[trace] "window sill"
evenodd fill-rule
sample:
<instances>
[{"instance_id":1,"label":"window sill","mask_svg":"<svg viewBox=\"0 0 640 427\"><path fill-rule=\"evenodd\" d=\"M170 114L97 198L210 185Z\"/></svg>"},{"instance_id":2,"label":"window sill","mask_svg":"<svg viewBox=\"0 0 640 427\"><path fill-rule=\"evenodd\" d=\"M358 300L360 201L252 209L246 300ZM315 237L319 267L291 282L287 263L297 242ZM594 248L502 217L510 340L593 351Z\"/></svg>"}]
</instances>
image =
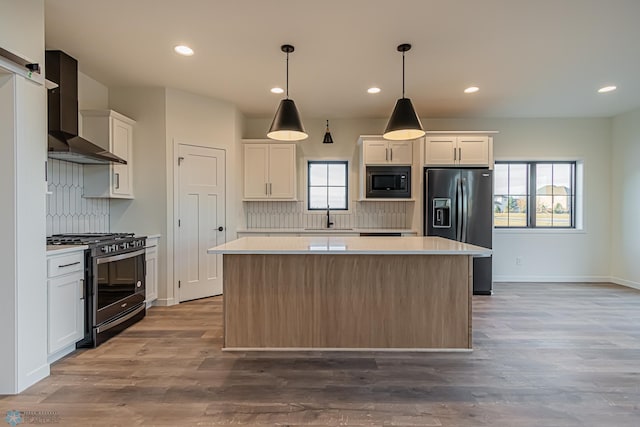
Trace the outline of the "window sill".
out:
<instances>
[{"instance_id":1,"label":"window sill","mask_svg":"<svg viewBox=\"0 0 640 427\"><path fill-rule=\"evenodd\" d=\"M539 235L538 234L560 235L564 234L568 235L577 234L585 234L588 232L584 229L568 228L557 229L541 228L494 228L494 234L507 234L511 235L518 234L526 235L533 234Z\"/></svg>"}]
</instances>

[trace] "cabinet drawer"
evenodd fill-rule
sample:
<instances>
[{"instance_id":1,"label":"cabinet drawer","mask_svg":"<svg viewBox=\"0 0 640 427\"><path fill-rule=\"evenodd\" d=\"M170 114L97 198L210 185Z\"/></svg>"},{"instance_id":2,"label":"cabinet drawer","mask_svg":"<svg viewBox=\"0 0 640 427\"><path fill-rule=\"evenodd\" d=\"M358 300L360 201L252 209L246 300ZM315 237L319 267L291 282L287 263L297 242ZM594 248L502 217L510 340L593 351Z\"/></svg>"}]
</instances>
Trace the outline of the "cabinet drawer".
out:
<instances>
[{"instance_id":1,"label":"cabinet drawer","mask_svg":"<svg viewBox=\"0 0 640 427\"><path fill-rule=\"evenodd\" d=\"M57 256L48 258L47 263L47 276L51 278L78 271L82 271L84 267L84 252L80 252Z\"/></svg>"}]
</instances>

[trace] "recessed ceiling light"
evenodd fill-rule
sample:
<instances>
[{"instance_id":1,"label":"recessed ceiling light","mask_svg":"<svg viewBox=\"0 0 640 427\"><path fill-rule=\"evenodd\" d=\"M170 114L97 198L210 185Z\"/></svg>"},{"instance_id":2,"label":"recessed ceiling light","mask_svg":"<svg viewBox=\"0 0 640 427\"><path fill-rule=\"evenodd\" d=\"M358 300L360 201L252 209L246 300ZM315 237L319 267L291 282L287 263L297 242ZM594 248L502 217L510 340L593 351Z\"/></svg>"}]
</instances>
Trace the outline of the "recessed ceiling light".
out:
<instances>
[{"instance_id":1,"label":"recessed ceiling light","mask_svg":"<svg viewBox=\"0 0 640 427\"><path fill-rule=\"evenodd\" d=\"M192 56L194 53L193 49L185 45L179 45L174 47L174 51L179 54L185 56Z\"/></svg>"},{"instance_id":2,"label":"recessed ceiling light","mask_svg":"<svg viewBox=\"0 0 640 427\"><path fill-rule=\"evenodd\" d=\"M599 89L598 90L599 93L604 93L613 91L617 89L617 87L612 85L613 86L606 86Z\"/></svg>"},{"instance_id":3,"label":"recessed ceiling light","mask_svg":"<svg viewBox=\"0 0 640 427\"><path fill-rule=\"evenodd\" d=\"M275 94L280 94L284 93L284 89L283 89L279 87L274 87L270 89L271 92Z\"/></svg>"},{"instance_id":4,"label":"recessed ceiling light","mask_svg":"<svg viewBox=\"0 0 640 427\"><path fill-rule=\"evenodd\" d=\"M372 87L367 89L367 92L371 94L376 94L381 92L381 89L377 87Z\"/></svg>"},{"instance_id":5,"label":"recessed ceiling light","mask_svg":"<svg viewBox=\"0 0 640 427\"><path fill-rule=\"evenodd\" d=\"M479 88L474 86L472 86L465 89L464 88L464 93L471 94L469 93L474 93L479 91Z\"/></svg>"}]
</instances>

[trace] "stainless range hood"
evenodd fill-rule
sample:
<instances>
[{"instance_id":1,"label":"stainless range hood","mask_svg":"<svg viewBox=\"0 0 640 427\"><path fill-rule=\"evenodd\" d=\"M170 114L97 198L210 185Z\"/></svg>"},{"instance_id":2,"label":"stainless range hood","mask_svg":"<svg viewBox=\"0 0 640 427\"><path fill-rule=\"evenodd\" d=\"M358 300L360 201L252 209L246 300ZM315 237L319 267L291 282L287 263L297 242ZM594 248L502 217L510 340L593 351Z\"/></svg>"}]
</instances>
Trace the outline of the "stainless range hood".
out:
<instances>
[{"instance_id":1,"label":"stainless range hood","mask_svg":"<svg viewBox=\"0 0 640 427\"><path fill-rule=\"evenodd\" d=\"M77 61L62 51L53 50L45 52L45 69L46 79L58 84L58 88L48 89L48 157L76 163L91 164L106 164L113 163L126 164L125 160L97 145L83 138L78 135L78 88Z\"/></svg>"}]
</instances>

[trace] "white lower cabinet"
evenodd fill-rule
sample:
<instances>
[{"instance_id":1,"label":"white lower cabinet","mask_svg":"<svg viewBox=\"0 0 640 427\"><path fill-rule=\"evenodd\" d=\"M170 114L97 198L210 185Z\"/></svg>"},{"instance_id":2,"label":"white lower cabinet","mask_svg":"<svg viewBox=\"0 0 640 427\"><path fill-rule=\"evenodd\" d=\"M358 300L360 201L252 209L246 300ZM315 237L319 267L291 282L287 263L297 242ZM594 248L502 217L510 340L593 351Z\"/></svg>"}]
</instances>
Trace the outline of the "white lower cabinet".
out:
<instances>
[{"instance_id":1,"label":"white lower cabinet","mask_svg":"<svg viewBox=\"0 0 640 427\"><path fill-rule=\"evenodd\" d=\"M47 283L48 297L48 358L50 363L75 350L75 343L84 337L85 306L84 283L84 250L58 255L51 255L47 257L48 271L48 279Z\"/></svg>"},{"instance_id":2,"label":"white lower cabinet","mask_svg":"<svg viewBox=\"0 0 640 427\"><path fill-rule=\"evenodd\" d=\"M158 299L158 245L159 237L148 237L146 240L145 254L146 270L145 282L146 296L146 303L147 307L151 306L153 302Z\"/></svg>"}]
</instances>

